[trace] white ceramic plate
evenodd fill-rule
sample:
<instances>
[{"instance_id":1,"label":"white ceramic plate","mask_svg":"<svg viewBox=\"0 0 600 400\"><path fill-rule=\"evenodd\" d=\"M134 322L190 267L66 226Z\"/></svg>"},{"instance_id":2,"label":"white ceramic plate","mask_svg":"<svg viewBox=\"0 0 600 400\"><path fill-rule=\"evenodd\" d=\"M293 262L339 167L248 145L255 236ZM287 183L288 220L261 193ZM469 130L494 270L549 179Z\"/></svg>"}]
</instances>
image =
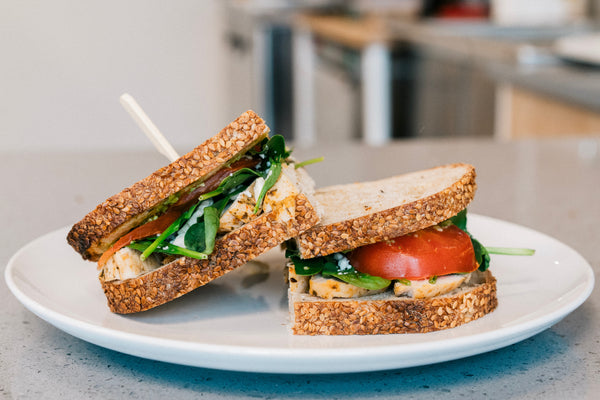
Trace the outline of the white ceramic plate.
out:
<instances>
[{"instance_id":1,"label":"white ceramic plate","mask_svg":"<svg viewBox=\"0 0 600 400\"><path fill-rule=\"evenodd\" d=\"M556 55L566 60L570 61L583 63L595 66L600 66L600 33L596 32L590 32L592 33L575 34L562 37L557 40L554 45L554 50Z\"/></svg>"},{"instance_id":2,"label":"white ceramic plate","mask_svg":"<svg viewBox=\"0 0 600 400\"><path fill-rule=\"evenodd\" d=\"M422 365L466 357L506 346L532 336L556 323L584 302L592 290L595 281L591 267L578 253L555 239L523 227L487 217L470 214L469 229L481 242L490 246L527 247L537 249L532 257L492 256L492 270L498 281L499 306L496 311L474 322L449 330L423 334L328 337L292 336L288 330L287 297L282 273L283 255L277 249L259 258L261 262L253 262L171 303L137 315L123 316L110 313L96 275L95 264L83 261L66 243L66 228L53 232L35 240L16 253L9 262L5 275L8 286L17 298L36 315L69 334L98 345L132 355L180 364L228 370L285 373L336 373L381 370Z\"/></svg>"}]
</instances>

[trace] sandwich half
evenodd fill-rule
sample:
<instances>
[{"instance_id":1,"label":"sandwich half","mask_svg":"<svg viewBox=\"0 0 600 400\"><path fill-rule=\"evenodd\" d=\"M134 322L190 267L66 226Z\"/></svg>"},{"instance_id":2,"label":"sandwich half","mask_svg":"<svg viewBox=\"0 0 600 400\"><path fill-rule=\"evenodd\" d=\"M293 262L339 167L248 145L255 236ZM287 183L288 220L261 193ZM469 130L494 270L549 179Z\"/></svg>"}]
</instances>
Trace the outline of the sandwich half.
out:
<instances>
[{"instance_id":1,"label":"sandwich half","mask_svg":"<svg viewBox=\"0 0 600 400\"><path fill-rule=\"evenodd\" d=\"M262 119L252 111L247 111L215 135L187 154L106 200L73 226L67 237L68 242L84 259L98 262L99 276L110 310L116 313L131 313L147 310L177 298L227 273L316 224L319 218L312 195L314 183L302 168L295 168L282 137L277 135L269 138L269 129Z\"/></svg>"},{"instance_id":2,"label":"sandwich half","mask_svg":"<svg viewBox=\"0 0 600 400\"><path fill-rule=\"evenodd\" d=\"M317 190L315 196L322 209L323 217L319 223L286 244L290 315L293 333L301 335L342 335L365 334L422 333L455 327L484 316L497 308L496 281L488 269L489 257L482 245L466 231L466 208L476 192L475 169L468 164L453 164L370 182L332 186Z\"/></svg>"}]
</instances>

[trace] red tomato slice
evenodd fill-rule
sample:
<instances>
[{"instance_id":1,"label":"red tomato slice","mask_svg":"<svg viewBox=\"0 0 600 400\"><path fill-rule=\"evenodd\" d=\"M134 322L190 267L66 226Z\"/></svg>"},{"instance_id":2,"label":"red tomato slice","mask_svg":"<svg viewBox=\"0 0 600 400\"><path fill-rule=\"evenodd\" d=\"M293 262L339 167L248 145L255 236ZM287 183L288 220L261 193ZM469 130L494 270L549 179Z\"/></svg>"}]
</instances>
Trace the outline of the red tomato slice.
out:
<instances>
[{"instance_id":1,"label":"red tomato slice","mask_svg":"<svg viewBox=\"0 0 600 400\"><path fill-rule=\"evenodd\" d=\"M402 279L417 280L454 273L467 273L478 269L473 247L469 235L454 225L450 225L444 228L432 227L386 241L360 247L349 253L348 257L353 267L358 271L387 279Z\"/></svg>"},{"instance_id":2,"label":"red tomato slice","mask_svg":"<svg viewBox=\"0 0 600 400\"><path fill-rule=\"evenodd\" d=\"M169 226L181 215L182 211L178 210L171 210L154 220L149 222L129 232L129 233L122 237L107 250L102 255L98 261L98 268L102 267L117 251L131 243L132 241L141 239L150 236L162 233Z\"/></svg>"}]
</instances>

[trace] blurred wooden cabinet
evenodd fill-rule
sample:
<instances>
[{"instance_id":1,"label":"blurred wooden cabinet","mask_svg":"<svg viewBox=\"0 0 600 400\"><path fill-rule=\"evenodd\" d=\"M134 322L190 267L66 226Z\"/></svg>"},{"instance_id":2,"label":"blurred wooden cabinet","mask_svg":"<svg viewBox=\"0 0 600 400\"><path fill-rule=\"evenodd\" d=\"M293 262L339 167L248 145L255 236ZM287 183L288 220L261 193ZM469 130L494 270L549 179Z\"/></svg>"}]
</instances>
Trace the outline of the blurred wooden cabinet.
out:
<instances>
[{"instance_id":1,"label":"blurred wooden cabinet","mask_svg":"<svg viewBox=\"0 0 600 400\"><path fill-rule=\"evenodd\" d=\"M600 135L600 112L572 103L543 94L507 84L502 84L497 87L496 110L496 137L508 139L534 137L538 138L565 135L575 135L579 136Z\"/></svg>"}]
</instances>

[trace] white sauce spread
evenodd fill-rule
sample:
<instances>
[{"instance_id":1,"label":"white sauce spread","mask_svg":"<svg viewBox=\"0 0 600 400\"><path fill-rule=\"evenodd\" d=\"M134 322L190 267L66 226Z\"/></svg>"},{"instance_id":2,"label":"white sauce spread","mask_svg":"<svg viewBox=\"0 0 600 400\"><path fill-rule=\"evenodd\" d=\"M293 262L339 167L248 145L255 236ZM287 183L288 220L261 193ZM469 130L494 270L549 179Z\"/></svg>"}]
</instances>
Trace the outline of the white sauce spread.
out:
<instances>
[{"instance_id":1,"label":"white sauce spread","mask_svg":"<svg viewBox=\"0 0 600 400\"><path fill-rule=\"evenodd\" d=\"M170 242L174 245L185 248L184 238L187 231L192 225L196 223L201 216L203 216L205 208L210 206L214 203L212 199L207 199L200 204L185 224L179 230L177 236Z\"/></svg>"}]
</instances>

